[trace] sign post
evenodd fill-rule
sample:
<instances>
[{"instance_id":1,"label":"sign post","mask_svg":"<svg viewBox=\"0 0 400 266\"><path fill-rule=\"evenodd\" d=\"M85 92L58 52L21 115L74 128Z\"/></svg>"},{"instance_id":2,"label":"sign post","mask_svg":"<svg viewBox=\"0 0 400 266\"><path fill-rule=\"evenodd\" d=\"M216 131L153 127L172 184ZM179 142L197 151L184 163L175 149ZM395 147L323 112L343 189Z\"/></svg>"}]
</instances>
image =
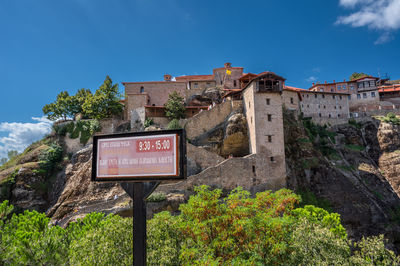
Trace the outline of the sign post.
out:
<instances>
[{"instance_id":1,"label":"sign post","mask_svg":"<svg viewBox=\"0 0 400 266\"><path fill-rule=\"evenodd\" d=\"M107 135L93 136L92 181L107 182L120 182L123 188L133 200L133 265L146 265L146 207L145 200L163 180L180 180L186 178L186 138L184 129L172 130L141 132Z\"/></svg>"}]
</instances>

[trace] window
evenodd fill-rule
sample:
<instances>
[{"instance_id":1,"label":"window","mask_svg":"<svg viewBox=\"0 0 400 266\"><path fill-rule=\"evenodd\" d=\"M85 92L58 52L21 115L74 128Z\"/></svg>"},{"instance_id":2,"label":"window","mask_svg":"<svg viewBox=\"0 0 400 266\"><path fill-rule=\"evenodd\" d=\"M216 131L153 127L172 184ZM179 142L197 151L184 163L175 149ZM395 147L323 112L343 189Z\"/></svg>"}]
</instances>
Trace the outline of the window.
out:
<instances>
[{"instance_id":1,"label":"window","mask_svg":"<svg viewBox=\"0 0 400 266\"><path fill-rule=\"evenodd\" d=\"M325 98L325 96L326 95L322 94L322 98Z\"/></svg>"},{"instance_id":2,"label":"window","mask_svg":"<svg viewBox=\"0 0 400 266\"><path fill-rule=\"evenodd\" d=\"M317 94L315 94L315 98L317 98Z\"/></svg>"},{"instance_id":3,"label":"window","mask_svg":"<svg viewBox=\"0 0 400 266\"><path fill-rule=\"evenodd\" d=\"M329 118L331 118L331 114L329 114Z\"/></svg>"},{"instance_id":4,"label":"window","mask_svg":"<svg viewBox=\"0 0 400 266\"><path fill-rule=\"evenodd\" d=\"M307 105L307 108L309 108L309 105Z\"/></svg>"},{"instance_id":5,"label":"window","mask_svg":"<svg viewBox=\"0 0 400 266\"><path fill-rule=\"evenodd\" d=\"M348 95L348 100L351 100L351 95Z\"/></svg>"},{"instance_id":6,"label":"window","mask_svg":"<svg viewBox=\"0 0 400 266\"><path fill-rule=\"evenodd\" d=\"M143 93L144 91L144 87L142 85L140 88L140 93Z\"/></svg>"},{"instance_id":7,"label":"window","mask_svg":"<svg viewBox=\"0 0 400 266\"><path fill-rule=\"evenodd\" d=\"M370 87L375 87L375 81L370 81Z\"/></svg>"},{"instance_id":8,"label":"window","mask_svg":"<svg viewBox=\"0 0 400 266\"><path fill-rule=\"evenodd\" d=\"M223 81L221 79L220 82L221 86L223 83Z\"/></svg>"},{"instance_id":9,"label":"window","mask_svg":"<svg viewBox=\"0 0 400 266\"><path fill-rule=\"evenodd\" d=\"M371 97L375 97L375 92L371 92Z\"/></svg>"},{"instance_id":10,"label":"window","mask_svg":"<svg viewBox=\"0 0 400 266\"><path fill-rule=\"evenodd\" d=\"M323 108L326 109L326 106L324 104Z\"/></svg>"},{"instance_id":11,"label":"window","mask_svg":"<svg viewBox=\"0 0 400 266\"><path fill-rule=\"evenodd\" d=\"M301 104L301 107L304 108L304 106L305 105Z\"/></svg>"},{"instance_id":12,"label":"window","mask_svg":"<svg viewBox=\"0 0 400 266\"><path fill-rule=\"evenodd\" d=\"M369 82L367 81L364 82L364 87L367 88L369 87Z\"/></svg>"},{"instance_id":13,"label":"window","mask_svg":"<svg viewBox=\"0 0 400 266\"><path fill-rule=\"evenodd\" d=\"M363 88L363 83L361 82L358 83L358 88Z\"/></svg>"},{"instance_id":14,"label":"window","mask_svg":"<svg viewBox=\"0 0 400 266\"><path fill-rule=\"evenodd\" d=\"M346 84L342 85L343 90L346 90L346 85L344 85Z\"/></svg>"},{"instance_id":15,"label":"window","mask_svg":"<svg viewBox=\"0 0 400 266\"><path fill-rule=\"evenodd\" d=\"M318 108L320 109L320 104L318 104Z\"/></svg>"},{"instance_id":16,"label":"window","mask_svg":"<svg viewBox=\"0 0 400 266\"><path fill-rule=\"evenodd\" d=\"M249 101L248 105L250 109L251 106L251 103Z\"/></svg>"},{"instance_id":17,"label":"window","mask_svg":"<svg viewBox=\"0 0 400 266\"><path fill-rule=\"evenodd\" d=\"M341 90L341 85L338 85L337 88L339 90Z\"/></svg>"},{"instance_id":18,"label":"window","mask_svg":"<svg viewBox=\"0 0 400 266\"><path fill-rule=\"evenodd\" d=\"M293 98L290 98L290 103L293 104L294 104L294 102Z\"/></svg>"},{"instance_id":19,"label":"window","mask_svg":"<svg viewBox=\"0 0 400 266\"><path fill-rule=\"evenodd\" d=\"M270 159L271 162L274 162L275 160L273 156L271 156Z\"/></svg>"},{"instance_id":20,"label":"window","mask_svg":"<svg viewBox=\"0 0 400 266\"><path fill-rule=\"evenodd\" d=\"M236 87L236 80L234 80L234 87Z\"/></svg>"},{"instance_id":21,"label":"window","mask_svg":"<svg viewBox=\"0 0 400 266\"><path fill-rule=\"evenodd\" d=\"M268 97L266 100L266 105L270 105L270 99Z\"/></svg>"},{"instance_id":22,"label":"window","mask_svg":"<svg viewBox=\"0 0 400 266\"><path fill-rule=\"evenodd\" d=\"M354 86L352 84L350 87L350 90L354 90Z\"/></svg>"},{"instance_id":23,"label":"window","mask_svg":"<svg viewBox=\"0 0 400 266\"><path fill-rule=\"evenodd\" d=\"M335 99L335 95L332 95L332 98Z\"/></svg>"},{"instance_id":24,"label":"window","mask_svg":"<svg viewBox=\"0 0 400 266\"><path fill-rule=\"evenodd\" d=\"M363 93L363 98L367 98L367 93Z\"/></svg>"},{"instance_id":25,"label":"window","mask_svg":"<svg viewBox=\"0 0 400 266\"><path fill-rule=\"evenodd\" d=\"M338 117L340 117L340 114L338 114Z\"/></svg>"},{"instance_id":26,"label":"window","mask_svg":"<svg viewBox=\"0 0 400 266\"><path fill-rule=\"evenodd\" d=\"M331 92L334 92L334 89L331 89Z\"/></svg>"},{"instance_id":27,"label":"window","mask_svg":"<svg viewBox=\"0 0 400 266\"><path fill-rule=\"evenodd\" d=\"M341 105L340 107L339 105L339 109L342 109Z\"/></svg>"},{"instance_id":28,"label":"window","mask_svg":"<svg viewBox=\"0 0 400 266\"><path fill-rule=\"evenodd\" d=\"M357 94L357 99L361 99L361 95L359 94Z\"/></svg>"},{"instance_id":29,"label":"window","mask_svg":"<svg viewBox=\"0 0 400 266\"><path fill-rule=\"evenodd\" d=\"M272 136L270 135L268 135L268 142L272 143L270 142L272 142Z\"/></svg>"},{"instance_id":30,"label":"window","mask_svg":"<svg viewBox=\"0 0 400 266\"><path fill-rule=\"evenodd\" d=\"M319 113L319 117L321 117L321 113Z\"/></svg>"},{"instance_id":31,"label":"window","mask_svg":"<svg viewBox=\"0 0 400 266\"><path fill-rule=\"evenodd\" d=\"M252 117L250 117L251 119L251 124L253 122L252 119Z\"/></svg>"},{"instance_id":32,"label":"window","mask_svg":"<svg viewBox=\"0 0 400 266\"><path fill-rule=\"evenodd\" d=\"M341 95L339 96L340 100L342 100L342 96Z\"/></svg>"},{"instance_id":33,"label":"window","mask_svg":"<svg viewBox=\"0 0 400 266\"><path fill-rule=\"evenodd\" d=\"M269 114L267 116L268 121L272 121L272 116L273 115Z\"/></svg>"},{"instance_id":34,"label":"window","mask_svg":"<svg viewBox=\"0 0 400 266\"><path fill-rule=\"evenodd\" d=\"M252 169L253 173L255 173L255 166L253 164Z\"/></svg>"},{"instance_id":35,"label":"window","mask_svg":"<svg viewBox=\"0 0 400 266\"><path fill-rule=\"evenodd\" d=\"M309 95L307 93L307 98L309 98Z\"/></svg>"},{"instance_id":36,"label":"window","mask_svg":"<svg viewBox=\"0 0 400 266\"><path fill-rule=\"evenodd\" d=\"M334 109L337 109L336 105L335 107L334 105Z\"/></svg>"}]
</instances>

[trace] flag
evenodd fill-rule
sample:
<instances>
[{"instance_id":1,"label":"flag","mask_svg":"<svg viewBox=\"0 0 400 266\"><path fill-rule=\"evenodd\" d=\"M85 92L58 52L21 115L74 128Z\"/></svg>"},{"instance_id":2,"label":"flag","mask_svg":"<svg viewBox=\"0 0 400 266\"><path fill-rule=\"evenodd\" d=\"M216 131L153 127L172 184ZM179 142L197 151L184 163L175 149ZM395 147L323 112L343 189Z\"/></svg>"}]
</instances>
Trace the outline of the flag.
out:
<instances>
[{"instance_id":1,"label":"flag","mask_svg":"<svg viewBox=\"0 0 400 266\"><path fill-rule=\"evenodd\" d=\"M227 68L226 73L227 75L231 75L231 71L228 69Z\"/></svg>"}]
</instances>

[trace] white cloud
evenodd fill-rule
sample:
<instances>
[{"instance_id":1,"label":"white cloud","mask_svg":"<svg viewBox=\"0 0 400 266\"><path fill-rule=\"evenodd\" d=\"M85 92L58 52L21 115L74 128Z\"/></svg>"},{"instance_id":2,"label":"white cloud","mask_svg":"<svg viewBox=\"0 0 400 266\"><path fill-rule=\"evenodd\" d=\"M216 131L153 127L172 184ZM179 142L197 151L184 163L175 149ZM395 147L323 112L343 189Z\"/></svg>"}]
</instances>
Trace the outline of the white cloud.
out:
<instances>
[{"instance_id":1,"label":"white cloud","mask_svg":"<svg viewBox=\"0 0 400 266\"><path fill-rule=\"evenodd\" d=\"M32 143L43 138L44 135L51 132L51 128L52 122L48 120L44 117L32 117L32 121L33 120L37 122L30 123L4 122L0 123L0 132L5 132L7 136L0 138L0 158L7 157L7 152L11 150L16 150L19 152L21 152L28 146Z\"/></svg>"},{"instance_id":2,"label":"white cloud","mask_svg":"<svg viewBox=\"0 0 400 266\"><path fill-rule=\"evenodd\" d=\"M306 81L309 82L315 82L318 78L314 76L311 76L307 78Z\"/></svg>"},{"instance_id":3,"label":"white cloud","mask_svg":"<svg viewBox=\"0 0 400 266\"><path fill-rule=\"evenodd\" d=\"M400 0L339 0L340 6L356 9L356 11L346 16L342 16L337 19L336 24L342 24L349 25L353 27L366 27L373 29L384 31L384 32L375 43L380 44L388 41L392 38L390 32L400 29Z\"/></svg>"},{"instance_id":4,"label":"white cloud","mask_svg":"<svg viewBox=\"0 0 400 266\"><path fill-rule=\"evenodd\" d=\"M383 44L388 42L393 39L393 37L391 33L390 32L386 32L382 34L374 43L376 45Z\"/></svg>"}]
</instances>

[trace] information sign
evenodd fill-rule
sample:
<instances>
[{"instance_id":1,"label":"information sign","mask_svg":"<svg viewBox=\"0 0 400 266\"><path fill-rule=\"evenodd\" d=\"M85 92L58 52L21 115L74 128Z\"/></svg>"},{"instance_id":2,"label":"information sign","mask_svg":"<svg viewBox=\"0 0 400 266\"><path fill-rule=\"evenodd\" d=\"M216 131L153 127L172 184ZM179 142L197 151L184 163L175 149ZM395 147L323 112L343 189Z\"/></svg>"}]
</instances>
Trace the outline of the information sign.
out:
<instances>
[{"instance_id":1,"label":"information sign","mask_svg":"<svg viewBox=\"0 0 400 266\"><path fill-rule=\"evenodd\" d=\"M158 131L108 135L94 136L93 141L93 159L92 180L97 181L147 181L162 180L181 179L186 178L186 142L183 130L167 130L163 131Z\"/></svg>"}]
</instances>

